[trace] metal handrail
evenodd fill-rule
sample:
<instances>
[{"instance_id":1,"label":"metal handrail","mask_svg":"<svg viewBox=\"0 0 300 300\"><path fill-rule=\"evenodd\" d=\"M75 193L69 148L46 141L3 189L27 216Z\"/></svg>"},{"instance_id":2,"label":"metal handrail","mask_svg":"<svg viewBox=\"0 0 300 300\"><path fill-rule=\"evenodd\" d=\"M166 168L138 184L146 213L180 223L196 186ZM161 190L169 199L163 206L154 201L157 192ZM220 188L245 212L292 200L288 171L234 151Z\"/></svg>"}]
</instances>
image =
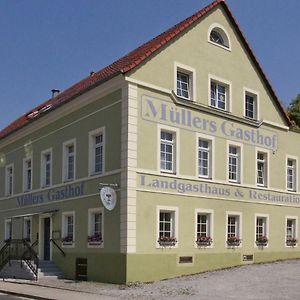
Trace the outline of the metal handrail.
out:
<instances>
[{"instance_id":1,"label":"metal handrail","mask_svg":"<svg viewBox=\"0 0 300 300\"><path fill-rule=\"evenodd\" d=\"M66 254L63 250L57 243L54 239L51 238L50 240L57 248L61 253L63 256L66 256Z\"/></svg>"},{"instance_id":2,"label":"metal handrail","mask_svg":"<svg viewBox=\"0 0 300 300\"><path fill-rule=\"evenodd\" d=\"M38 279L38 270L39 260L37 254L29 243L24 239L11 239L6 241L5 240L5 244L0 251L0 271L3 269L6 264L12 260L21 260L21 267L22 265L22 261L24 261L28 266L31 270L35 276L36 280Z\"/></svg>"}]
</instances>

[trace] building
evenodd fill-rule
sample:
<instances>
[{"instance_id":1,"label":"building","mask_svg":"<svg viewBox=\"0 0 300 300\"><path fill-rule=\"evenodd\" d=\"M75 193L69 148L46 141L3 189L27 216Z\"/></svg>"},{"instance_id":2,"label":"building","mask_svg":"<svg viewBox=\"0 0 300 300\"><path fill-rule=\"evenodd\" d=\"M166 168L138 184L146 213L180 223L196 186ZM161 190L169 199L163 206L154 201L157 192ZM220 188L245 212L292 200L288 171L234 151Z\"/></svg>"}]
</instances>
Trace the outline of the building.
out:
<instances>
[{"instance_id":1,"label":"building","mask_svg":"<svg viewBox=\"0 0 300 300\"><path fill-rule=\"evenodd\" d=\"M268 80L225 2L217 0L185 20L98 72L94 73L16 120L0 132L0 220L3 245L17 239L26 239L30 242L41 260L53 260L68 277L111 282L151 281L209 270L245 264L300 257L298 242L300 206L298 162L300 143L299 135L289 130L291 123ZM99 188L109 186L103 193L100 201Z\"/></svg>"}]
</instances>

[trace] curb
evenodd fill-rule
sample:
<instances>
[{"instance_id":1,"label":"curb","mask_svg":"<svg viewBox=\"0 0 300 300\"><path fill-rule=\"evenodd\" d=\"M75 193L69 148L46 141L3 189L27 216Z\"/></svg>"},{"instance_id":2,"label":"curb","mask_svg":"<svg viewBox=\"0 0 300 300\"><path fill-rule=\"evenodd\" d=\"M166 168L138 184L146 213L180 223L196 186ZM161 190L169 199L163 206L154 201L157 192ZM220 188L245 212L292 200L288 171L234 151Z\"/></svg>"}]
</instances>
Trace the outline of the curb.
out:
<instances>
[{"instance_id":1,"label":"curb","mask_svg":"<svg viewBox=\"0 0 300 300\"><path fill-rule=\"evenodd\" d=\"M58 299L51 298L47 298L39 296L34 295L24 294L22 293L9 291L0 289L0 293L2 293L15 296L20 297L32 299L43 300L56 300Z\"/></svg>"}]
</instances>

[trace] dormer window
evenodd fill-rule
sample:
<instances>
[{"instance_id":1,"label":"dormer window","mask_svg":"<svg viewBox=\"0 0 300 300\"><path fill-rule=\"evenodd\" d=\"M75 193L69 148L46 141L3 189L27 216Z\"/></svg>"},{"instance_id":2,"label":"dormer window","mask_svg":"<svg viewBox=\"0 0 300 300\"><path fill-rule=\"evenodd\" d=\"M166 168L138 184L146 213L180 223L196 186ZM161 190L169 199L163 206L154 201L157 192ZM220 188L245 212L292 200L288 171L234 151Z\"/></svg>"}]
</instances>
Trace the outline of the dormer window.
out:
<instances>
[{"instance_id":1,"label":"dormer window","mask_svg":"<svg viewBox=\"0 0 300 300\"><path fill-rule=\"evenodd\" d=\"M222 25L218 24L212 24L209 29L208 32L208 41L213 44L226 49L227 50L231 50L230 43L229 35L227 34L226 30Z\"/></svg>"}]
</instances>

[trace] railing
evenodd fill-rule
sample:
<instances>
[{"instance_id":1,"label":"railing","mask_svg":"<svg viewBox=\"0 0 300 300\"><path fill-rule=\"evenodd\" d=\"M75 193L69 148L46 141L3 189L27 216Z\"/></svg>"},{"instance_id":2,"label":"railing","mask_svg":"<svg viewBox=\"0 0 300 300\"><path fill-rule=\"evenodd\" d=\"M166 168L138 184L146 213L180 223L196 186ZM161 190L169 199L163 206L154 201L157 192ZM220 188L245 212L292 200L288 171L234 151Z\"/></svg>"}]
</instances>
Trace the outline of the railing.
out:
<instances>
[{"instance_id":1,"label":"railing","mask_svg":"<svg viewBox=\"0 0 300 300\"><path fill-rule=\"evenodd\" d=\"M54 239L50 239L50 240L56 247L61 253L63 256L66 256L66 254L63 250L57 243Z\"/></svg>"},{"instance_id":2,"label":"railing","mask_svg":"<svg viewBox=\"0 0 300 300\"><path fill-rule=\"evenodd\" d=\"M5 265L10 261L10 242L12 241L8 240L5 244L0 251L0 270L2 270Z\"/></svg>"},{"instance_id":3,"label":"railing","mask_svg":"<svg viewBox=\"0 0 300 300\"><path fill-rule=\"evenodd\" d=\"M21 259L24 261L33 273L35 275L36 281L38 278L38 272L39 260L37 254L34 250L34 246L38 244L38 240L37 240L31 245L25 240L23 240L26 250L24 252Z\"/></svg>"},{"instance_id":4,"label":"railing","mask_svg":"<svg viewBox=\"0 0 300 300\"><path fill-rule=\"evenodd\" d=\"M34 250L32 246L26 240L20 239L11 239L6 241L5 240L5 244L0 251L0 272L4 267L4 266L12 260L17 260L24 261L33 273L35 275L36 281L38 277L38 266L39 262L37 254ZM22 262L21 265L22 267Z\"/></svg>"}]
</instances>

